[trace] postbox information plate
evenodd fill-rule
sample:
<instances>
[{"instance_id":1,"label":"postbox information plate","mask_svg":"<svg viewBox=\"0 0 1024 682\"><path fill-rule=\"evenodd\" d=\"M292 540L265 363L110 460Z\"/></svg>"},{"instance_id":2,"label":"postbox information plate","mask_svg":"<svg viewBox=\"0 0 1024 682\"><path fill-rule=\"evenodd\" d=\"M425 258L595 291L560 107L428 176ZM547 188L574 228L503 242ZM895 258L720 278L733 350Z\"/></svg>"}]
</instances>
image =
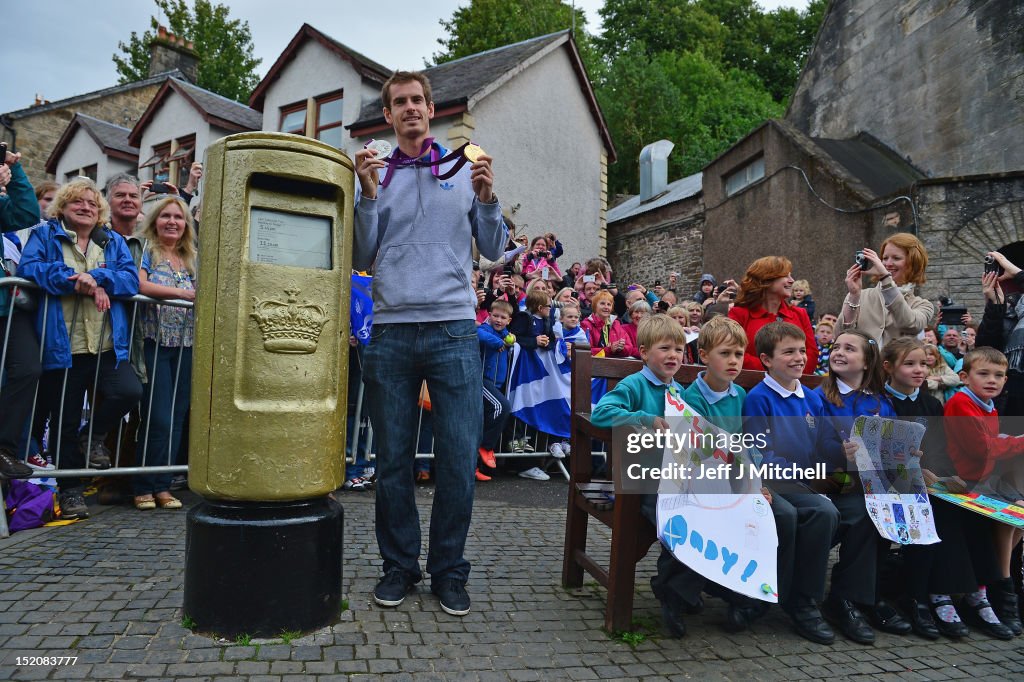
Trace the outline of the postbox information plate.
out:
<instances>
[{"instance_id":1,"label":"postbox information plate","mask_svg":"<svg viewBox=\"0 0 1024 682\"><path fill-rule=\"evenodd\" d=\"M251 261L260 263L327 270L331 269L332 226L330 218L295 214L253 207L250 214L249 252Z\"/></svg>"}]
</instances>

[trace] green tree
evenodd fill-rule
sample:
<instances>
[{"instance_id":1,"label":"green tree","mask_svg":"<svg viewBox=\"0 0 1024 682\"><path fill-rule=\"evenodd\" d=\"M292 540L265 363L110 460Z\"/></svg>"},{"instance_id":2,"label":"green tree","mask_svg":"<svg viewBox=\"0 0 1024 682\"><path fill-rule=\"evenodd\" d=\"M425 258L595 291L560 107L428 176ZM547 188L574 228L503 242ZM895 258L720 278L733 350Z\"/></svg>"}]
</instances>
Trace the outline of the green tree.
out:
<instances>
[{"instance_id":1,"label":"green tree","mask_svg":"<svg viewBox=\"0 0 1024 682\"><path fill-rule=\"evenodd\" d=\"M739 69L726 69L700 52L660 52L649 56L644 42L637 42L626 52L619 55L609 67L606 81L598 91L598 98L609 124L620 161L609 169L609 189L611 193L625 192L636 193L639 188L637 159L643 146L658 139L667 139L678 145L669 159L669 179L677 179L696 172L763 121L783 114L783 106L775 101L755 76Z\"/></svg>"},{"instance_id":2,"label":"green tree","mask_svg":"<svg viewBox=\"0 0 1024 682\"><path fill-rule=\"evenodd\" d=\"M221 4L214 4L209 0L194 0L194 10L183 0L153 0L158 8L167 18L168 29L173 33L193 42L199 58L197 85L239 102L245 102L259 81L256 69L262 61L253 56L254 47L248 22L229 18L229 8ZM126 83L147 78L150 59L150 44L155 37L159 22L156 17L151 17L150 29L140 36L134 30L128 42L118 42L118 48L122 53L113 55L120 83Z\"/></svg>"},{"instance_id":3,"label":"green tree","mask_svg":"<svg viewBox=\"0 0 1024 682\"><path fill-rule=\"evenodd\" d=\"M784 102L791 93L827 6L827 0L812 0L804 12L785 7L766 14L753 0L660 0L657 12L650 11L649 0L607 0L600 11L603 21L603 31L597 45L607 59L614 60L617 55L633 50L641 43L648 56L663 52L698 51L726 69L738 68L757 76L776 101Z\"/></svg>"},{"instance_id":4,"label":"green tree","mask_svg":"<svg viewBox=\"0 0 1024 682\"><path fill-rule=\"evenodd\" d=\"M440 22L448 37L437 39L443 50L433 55L434 64L438 64L573 27L573 12L575 12L575 26L574 37L588 71L599 69L600 57L594 48L592 38L585 31L586 19L582 9L576 9L561 0L519 0L513 3L506 0L472 0L468 6L456 9L451 18Z\"/></svg>"}]
</instances>

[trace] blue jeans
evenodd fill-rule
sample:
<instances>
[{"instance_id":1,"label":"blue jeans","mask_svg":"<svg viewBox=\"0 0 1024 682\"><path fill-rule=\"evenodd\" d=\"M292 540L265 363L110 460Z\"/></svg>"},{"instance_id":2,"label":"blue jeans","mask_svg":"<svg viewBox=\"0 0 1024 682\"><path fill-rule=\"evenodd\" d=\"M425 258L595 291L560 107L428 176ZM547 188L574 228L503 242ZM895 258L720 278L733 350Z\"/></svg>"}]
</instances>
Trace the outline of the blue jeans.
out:
<instances>
[{"instance_id":1,"label":"blue jeans","mask_svg":"<svg viewBox=\"0 0 1024 682\"><path fill-rule=\"evenodd\" d=\"M415 580L422 578L419 563L421 541L419 517L416 505L413 466L417 443L418 398L422 380L426 380L431 399L433 427L436 433L434 460L436 490L431 515L429 547L426 570L434 578L453 578L466 582L471 565L463 556L472 513L477 452L482 430L482 368L474 321L470 320L427 323L375 324L363 356L365 395L374 431L377 456L376 535L385 573L398 567Z\"/></svg>"},{"instance_id":2,"label":"blue jeans","mask_svg":"<svg viewBox=\"0 0 1024 682\"><path fill-rule=\"evenodd\" d=\"M178 464L181 436L190 405L192 366L192 348L159 346L159 352L155 341L146 338L144 348L148 379L141 402L139 431L136 448L137 461L140 465L163 466ZM134 495L138 496L169 491L172 475L168 473L155 473L136 476L133 480Z\"/></svg>"}]
</instances>

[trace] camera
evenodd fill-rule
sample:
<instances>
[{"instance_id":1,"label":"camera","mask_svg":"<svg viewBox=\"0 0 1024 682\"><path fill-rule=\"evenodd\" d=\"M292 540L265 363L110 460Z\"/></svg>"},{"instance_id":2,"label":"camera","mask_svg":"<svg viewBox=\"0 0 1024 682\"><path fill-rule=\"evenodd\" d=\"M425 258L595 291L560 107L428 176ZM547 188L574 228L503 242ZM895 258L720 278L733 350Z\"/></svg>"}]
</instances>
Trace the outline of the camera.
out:
<instances>
[{"instance_id":1,"label":"camera","mask_svg":"<svg viewBox=\"0 0 1024 682\"><path fill-rule=\"evenodd\" d=\"M157 194L164 194L171 193L171 189L167 184L159 182L155 182L150 186L150 191Z\"/></svg>"},{"instance_id":2,"label":"camera","mask_svg":"<svg viewBox=\"0 0 1024 682\"><path fill-rule=\"evenodd\" d=\"M862 250L856 252L855 259L855 263L862 271L867 269L868 262L867 258Z\"/></svg>"},{"instance_id":3,"label":"camera","mask_svg":"<svg viewBox=\"0 0 1024 682\"><path fill-rule=\"evenodd\" d=\"M596 282L596 276L594 275L584 275L583 278L583 283Z\"/></svg>"},{"instance_id":4,"label":"camera","mask_svg":"<svg viewBox=\"0 0 1024 682\"><path fill-rule=\"evenodd\" d=\"M655 287L660 286L661 286L661 280L659 279L660 280L655 280L654 285Z\"/></svg>"},{"instance_id":5,"label":"camera","mask_svg":"<svg viewBox=\"0 0 1024 682\"><path fill-rule=\"evenodd\" d=\"M994 272L999 276L1004 275L1004 270L992 256L986 255L984 258L984 273L986 274Z\"/></svg>"},{"instance_id":6,"label":"camera","mask_svg":"<svg viewBox=\"0 0 1024 682\"><path fill-rule=\"evenodd\" d=\"M963 324L961 317L967 313L967 307L956 304L953 300L946 296L942 296L939 300L942 306L942 310L940 320L941 324L948 326L958 326Z\"/></svg>"},{"instance_id":7,"label":"camera","mask_svg":"<svg viewBox=\"0 0 1024 682\"><path fill-rule=\"evenodd\" d=\"M539 254L544 258L550 260L551 258L551 252L549 251L543 251Z\"/></svg>"},{"instance_id":8,"label":"camera","mask_svg":"<svg viewBox=\"0 0 1024 682\"><path fill-rule=\"evenodd\" d=\"M514 265L506 263L503 267L503 275L510 276L514 274Z\"/></svg>"},{"instance_id":9,"label":"camera","mask_svg":"<svg viewBox=\"0 0 1024 682\"><path fill-rule=\"evenodd\" d=\"M579 292L574 290L571 293L572 298L579 300L580 294Z\"/></svg>"}]
</instances>

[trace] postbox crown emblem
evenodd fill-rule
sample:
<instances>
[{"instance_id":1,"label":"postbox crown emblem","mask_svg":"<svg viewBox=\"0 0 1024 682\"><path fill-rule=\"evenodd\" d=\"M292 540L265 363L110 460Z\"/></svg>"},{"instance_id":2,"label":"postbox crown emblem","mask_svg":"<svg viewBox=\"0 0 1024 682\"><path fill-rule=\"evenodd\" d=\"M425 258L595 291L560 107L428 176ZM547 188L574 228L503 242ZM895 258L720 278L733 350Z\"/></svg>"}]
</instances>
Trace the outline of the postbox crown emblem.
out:
<instances>
[{"instance_id":1,"label":"postbox crown emblem","mask_svg":"<svg viewBox=\"0 0 1024 682\"><path fill-rule=\"evenodd\" d=\"M285 292L288 302L270 299L262 300L253 296L253 312L250 316L255 319L262 333L264 349L269 352L291 354L308 354L316 351L319 336L328 319L325 308L307 301L300 304L297 300L301 290L288 288Z\"/></svg>"}]
</instances>

